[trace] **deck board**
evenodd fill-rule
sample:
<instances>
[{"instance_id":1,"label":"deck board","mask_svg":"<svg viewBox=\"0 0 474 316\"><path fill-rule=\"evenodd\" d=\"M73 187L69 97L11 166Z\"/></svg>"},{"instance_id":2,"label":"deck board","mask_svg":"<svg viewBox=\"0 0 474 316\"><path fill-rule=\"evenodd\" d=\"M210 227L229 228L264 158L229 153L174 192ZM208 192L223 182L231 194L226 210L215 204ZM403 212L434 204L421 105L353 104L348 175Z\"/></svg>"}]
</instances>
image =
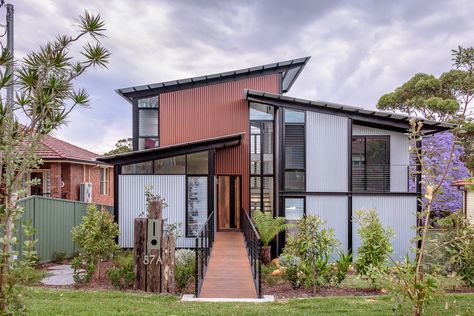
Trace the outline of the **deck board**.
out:
<instances>
[{"instance_id":1,"label":"deck board","mask_svg":"<svg viewBox=\"0 0 474 316\"><path fill-rule=\"evenodd\" d=\"M257 294L253 280L242 232L230 232L217 232L207 271L204 280L200 295L201 298L256 298Z\"/></svg>"}]
</instances>

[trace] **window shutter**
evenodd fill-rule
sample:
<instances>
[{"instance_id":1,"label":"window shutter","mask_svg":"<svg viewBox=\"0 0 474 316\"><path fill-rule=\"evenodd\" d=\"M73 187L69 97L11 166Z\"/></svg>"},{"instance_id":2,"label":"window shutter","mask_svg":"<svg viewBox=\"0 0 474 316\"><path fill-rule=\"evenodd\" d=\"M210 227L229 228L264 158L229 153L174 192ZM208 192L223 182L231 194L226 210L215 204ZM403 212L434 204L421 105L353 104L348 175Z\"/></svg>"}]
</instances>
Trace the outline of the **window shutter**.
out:
<instances>
[{"instance_id":1,"label":"window shutter","mask_svg":"<svg viewBox=\"0 0 474 316\"><path fill-rule=\"evenodd\" d=\"M305 126L301 124L295 125L291 124L285 125L285 137L284 141L285 159L285 169L304 169L305 165Z\"/></svg>"}]
</instances>

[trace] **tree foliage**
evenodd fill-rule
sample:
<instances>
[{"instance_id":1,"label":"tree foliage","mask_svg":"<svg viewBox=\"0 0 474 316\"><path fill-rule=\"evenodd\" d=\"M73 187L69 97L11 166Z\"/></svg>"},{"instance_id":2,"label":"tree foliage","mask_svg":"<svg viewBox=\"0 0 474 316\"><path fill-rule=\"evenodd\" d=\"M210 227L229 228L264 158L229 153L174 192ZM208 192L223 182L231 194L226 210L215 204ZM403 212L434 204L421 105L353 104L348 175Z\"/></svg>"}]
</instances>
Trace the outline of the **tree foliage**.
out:
<instances>
[{"instance_id":1,"label":"tree foliage","mask_svg":"<svg viewBox=\"0 0 474 316\"><path fill-rule=\"evenodd\" d=\"M253 212L252 218L255 224L257 230L260 236L263 246L268 246L273 239L280 233L291 227L291 225L286 223L285 217L275 217L269 212L264 212L257 210Z\"/></svg>"},{"instance_id":2,"label":"tree foliage","mask_svg":"<svg viewBox=\"0 0 474 316\"><path fill-rule=\"evenodd\" d=\"M10 294L7 290L7 284L12 274L12 267L17 261L10 260L14 254L12 246L16 243L16 222L21 218L23 210L15 204L16 199L25 195L24 178L28 171L38 167L41 161L36 153L41 139L64 123L72 110L78 106L89 106L89 96L85 90L74 85L75 81L89 69L106 67L110 53L100 43L100 38L104 36L105 25L100 16L86 12L78 19L78 31L76 35L60 35L54 40L43 45L39 49L28 54L20 61L14 61L13 77L9 71L0 71L0 90L7 88L14 82L17 89L13 100L0 99L0 229L3 235L0 244L0 314L9 311ZM0 66L11 65L12 58L6 49L2 49L0 57ZM80 58L73 57L76 50L80 53ZM18 118L21 114L24 118L21 123ZM75 46L83 44L79 49Z\"/></svg>"},{"instance_id":3,"label":"tree foliage","mask_svg":"<svg viewBox=\"0 0 474 316\"><path fill-rule=\"evenodd\" d=\"M463 117L461 124L461 131L458 136L459 140L465 148L465 152L462 158L470 170L474 170L474 125L469 108L466 107L472 99L474 88L474 79L471 74L472 70L468 59L474 55L474 49L471 47L467 48L459 47L453 51L454 60L454 69L448 71L442 74L438 78L430 74L420 73L416 74L406 82L392 92L385 94L378 100L377 107L378 109L390 111L399 111L411 115L423 117L430 120L434 120L444 122L458 122L459 116Z\"/></svg>"},{"instance_id":4,"label":"tree foliage","mask_svg":"<svg viewBox=\"0 0 474 316\"><path fill-rule=\"evenodd\" d=\"M115 148L105 153L104 152L104 156L109 156L123 153L127 153L133 151L132 138L127 138L125 139L121 139L116 142L115 147Z\"/></svg>"}]
</instances>

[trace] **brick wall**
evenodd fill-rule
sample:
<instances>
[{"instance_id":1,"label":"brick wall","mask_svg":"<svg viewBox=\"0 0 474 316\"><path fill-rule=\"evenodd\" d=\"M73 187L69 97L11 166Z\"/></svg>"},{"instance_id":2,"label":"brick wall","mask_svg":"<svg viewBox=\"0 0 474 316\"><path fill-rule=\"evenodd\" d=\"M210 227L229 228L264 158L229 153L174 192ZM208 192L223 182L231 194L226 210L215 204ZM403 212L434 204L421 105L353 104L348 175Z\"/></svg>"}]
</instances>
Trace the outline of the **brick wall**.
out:
<instances>
[{"instance_id":1,"label":"brick wall","mask_svg":"<svg viewBox=\"0 0 474 316\"><path fill-rule=\"evenodd\" d=\"M60 163L52 162L50 163L46 163L41 166L41 169L50 169L50 185L51 197L56 198L60 198L79 201L80 197L80 183L87 182L91 182L93 190L92 195L92 202L101 205L113 205L113 168L108 166L108 191L106 195L100 194L100 166L86 165L78 163ZM65 184L61 187L62 182Z\"/></svg>"}]
</instances>

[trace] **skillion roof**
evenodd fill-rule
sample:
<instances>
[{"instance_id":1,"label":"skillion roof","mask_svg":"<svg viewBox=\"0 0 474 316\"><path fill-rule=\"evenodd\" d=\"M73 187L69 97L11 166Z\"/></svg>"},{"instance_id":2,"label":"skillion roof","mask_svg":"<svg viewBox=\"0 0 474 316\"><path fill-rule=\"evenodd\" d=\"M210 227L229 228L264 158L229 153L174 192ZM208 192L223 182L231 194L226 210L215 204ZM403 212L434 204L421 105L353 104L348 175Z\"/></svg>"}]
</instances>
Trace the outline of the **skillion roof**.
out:
<instances>
[{"instance_id":1,"label":"skillion roof","mask_svg":"<svg viewBox=\"0 0 474 316\"><path fill-rule=\"evenodd\" d=\"M151 84L141 85L118 89L116 92L130 102L135 98L145 97L158 94L163 92L167 92L186 89L245 78L259 76L267 74L282 73L282 78L281 89L282 93L288 92L310 58L310 56L301 58L284 61L268 64L247 68L231 71L182 79L157 83Z\"/></svg>"}]
</instances>

